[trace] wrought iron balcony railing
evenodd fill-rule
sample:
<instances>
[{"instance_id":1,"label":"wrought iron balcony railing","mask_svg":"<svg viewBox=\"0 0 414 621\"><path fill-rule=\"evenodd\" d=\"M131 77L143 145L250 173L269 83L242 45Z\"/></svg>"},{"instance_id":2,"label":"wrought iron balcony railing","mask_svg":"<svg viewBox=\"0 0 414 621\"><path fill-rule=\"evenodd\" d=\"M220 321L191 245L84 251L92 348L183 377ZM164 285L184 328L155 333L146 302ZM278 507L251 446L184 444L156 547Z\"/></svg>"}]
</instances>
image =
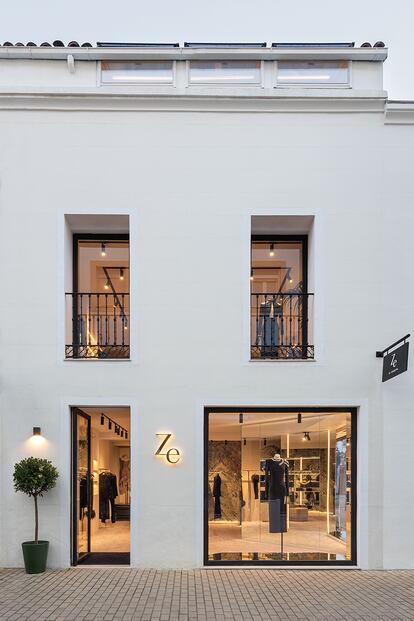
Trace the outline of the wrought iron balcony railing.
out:
<instances>
[{"instance_id":1,"label":"wrought iron balcony railing","mask_svg":"<svg viewBox=\"0 0 414 621\"><path fill-rule=\"evenodd\" d=\"M314 359L314 350L312 328L313 293L251 293L251 359Z\"/></svg>"},{"instance_id":2,"label":"wrought iron balcony railing","mask_svg":"<svg viewBox=\"0 0 414 621\"><path fill-rule=\"evenodd\" d=\"M129 358L130 354L129 335L129 293L66 293L66 300L67 334L65 349L66 358L107 358L111 359L124 358Z\"/></svg>"}]
</instances>

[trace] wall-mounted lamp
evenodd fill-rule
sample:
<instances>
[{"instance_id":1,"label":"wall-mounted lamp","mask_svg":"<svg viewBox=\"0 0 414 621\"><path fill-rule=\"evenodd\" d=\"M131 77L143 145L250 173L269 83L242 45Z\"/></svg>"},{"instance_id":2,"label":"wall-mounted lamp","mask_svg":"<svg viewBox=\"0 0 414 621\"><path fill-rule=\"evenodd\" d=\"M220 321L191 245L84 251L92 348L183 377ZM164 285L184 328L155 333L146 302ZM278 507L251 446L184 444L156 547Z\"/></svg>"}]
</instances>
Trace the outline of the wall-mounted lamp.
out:
<instances>
[{"instance_id":1,"label":"wall-mounted lamp","mask_svg":"<svg viewBox=\"0 0 414 621\"><path fill-rule=\"evenodd\" d=\"M33 436L41 436L41 428L39 427L33 427Z\"/></svg>"}]
</instances>

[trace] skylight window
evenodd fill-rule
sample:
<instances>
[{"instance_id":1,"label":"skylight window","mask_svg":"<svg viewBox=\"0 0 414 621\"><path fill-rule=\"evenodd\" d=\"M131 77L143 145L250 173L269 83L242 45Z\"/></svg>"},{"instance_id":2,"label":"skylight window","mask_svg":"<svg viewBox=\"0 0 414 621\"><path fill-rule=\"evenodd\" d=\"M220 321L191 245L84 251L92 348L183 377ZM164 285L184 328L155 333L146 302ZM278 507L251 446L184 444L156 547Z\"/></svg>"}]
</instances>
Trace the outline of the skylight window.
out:
<instances>
[{"instance_id":1,"label":"skylight window","mask_svg":"<svg viewBox=\"0 0 414 621\"><path fill-rule=\"evenodd\" d=\"M277 86L284 86L301 85L318 87L323 86L344 86L349 85L349 65L348 61L279 61L277 64Z\"/></svg>"},{"instance_id":2,"label":"skylight window","mask_svg":"<svg viewBox=\"0 0 414 621\"><path fill-rule=\"evenodd\" d=\"M105 85L124 84L136 85L143 84L161 85L173 83L173 61L150 61L144 60L142 61L102 61L101 66L101 83Z\"/></svg>"},{"instance_id":3,"label":"skylight window","mask_svg":"<svg viewBox=\"0 0 414 621\"><path fill-rule=\"evenodd\" d=\"M221 85L244 84L261 85L261 61L190 61L189 82L192 85L202 84L203 85Z\"/></svg>"}]
</instances>

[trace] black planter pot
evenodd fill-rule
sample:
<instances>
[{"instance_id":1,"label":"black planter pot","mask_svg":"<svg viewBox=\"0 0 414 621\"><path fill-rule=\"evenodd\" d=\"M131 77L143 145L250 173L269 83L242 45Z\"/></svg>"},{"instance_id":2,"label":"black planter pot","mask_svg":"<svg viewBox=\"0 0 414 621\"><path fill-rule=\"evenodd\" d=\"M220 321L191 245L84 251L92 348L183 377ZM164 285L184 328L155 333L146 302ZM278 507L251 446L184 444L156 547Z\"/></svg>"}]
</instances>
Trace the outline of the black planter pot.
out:
<instances>
[{"instance_id":1,"label":"black planter pot","mask_svg":"<svg viewBox=\"0 0 414 621\"><path fill-rule=\"evenodd\" d=\"M39 540L37 544L32 541L22 543L23 554L26 572L26 573L31 574L43 573L46 569L47 558L48 554L49 545L48 541Z\"/></svg>"}]
</instances>

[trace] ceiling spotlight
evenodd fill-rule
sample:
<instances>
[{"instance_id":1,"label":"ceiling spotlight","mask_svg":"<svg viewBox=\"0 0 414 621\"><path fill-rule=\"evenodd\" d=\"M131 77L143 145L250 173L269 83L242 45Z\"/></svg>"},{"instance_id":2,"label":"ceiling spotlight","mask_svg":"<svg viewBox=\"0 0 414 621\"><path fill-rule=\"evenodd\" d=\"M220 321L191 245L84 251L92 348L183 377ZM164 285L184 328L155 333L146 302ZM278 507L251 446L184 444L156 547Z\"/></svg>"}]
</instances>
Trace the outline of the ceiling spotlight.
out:
<instances>
[{"instance_id":1,"label":"ceiling spotlight","mask_svg":"<svg viewBox=\"0 0 414 621\"><path fill-rule=\"evenodd\" d=\"M106 256L106 247L104 243L102 243L101 246L101 256Z\"/></svg>"},{"instance_id":2,"label":"ceiling spotlight","mask_svg":"<svg viewBox=\"0 0 414 621\"><path fill-rule=\"evenodd\" d=\"M121 267L120 272L120 280L124 280L124 271Z\"/></svg>"},{"instance_id":3,"label":"ceiling spotlight","mask_svg":"<svg viewBox=\"0 0 414 621\"><path fill-rule=\"evenodd\" d=\"M251 268L250 279L252 281L254 280L253 269L254 268Z\"/></svg>"},{"instance_id":4,"label":"ceiling spotlight","mask_svg":"<svg viewBox=\"0 0 414 621\"><path fill-rule=\"evenodd\" d=\"M124 316L124 330L128 330L128 321L126 316Z\"/></svg>"},{"instance_id":5,"label":"ceiling spotlight","mask_svg":"<svg viewBox=\"0 0 414 621\"><path fill-rule=\"evenodd\" d=\"M111 430L112 428L112 422L109 418L108 420L108 429Z\"/></svg>"},{"instance_id":6,"label":"ceiling spotlight","mask_svg":"<svg viewBox=\"0 0 414 621\"><path fill-rule=\"evenodd\" d=\"M302 440L303 441L311 441L310 435L309 432L304 432L304 434Z\"/></svg>"},{"instance_id":7,"label":"ceiling spotlight","mask_svg":"<svg viewBox=\"0 0 414 621\"><path fill-rule=\"evenodd\" d=\"M267 440L268 439L264 438L264 446L268 445L267 444Z\"/></svg>"},{"instance_id":8,"label":"ceiling spotlight","mask_svg":"<svg viewBox=\"0 0 414 621\"><path fill-rule=\"evenodd\" d=\"M121 429L121 437L125 436L124 435L124 432L122 428Z\"/></svg>"},{"instance_id":9,"label":"ceiling spotlight","mask_svg":"<svg viewBox=\"0 0 414 621\"><path fill-rule=\"evenodd\" d=\"M298 412L297 419L298 424L301 424L302 420L302 415L303 414L299 413Z\"/></svg>"},{"instance_id":10,"label":"ceiling spotlight","mask_svg":"<svg viewBox=\"0 0 414 621\"><path fill-rule=\"evenodd\" d=\"M287 276L289 283L293 283L293 279L291 273L291 268L288 268Z\"/></svg>"},{"instance_id":11,"label":"ceiling spotlight","mask_svg":"<svg viewBox=\"0 0 414 621\"><path fill-rule=\"evenodd\" d=\"M101 417L101 425L104 425L104 415L102 412Z\"/></svg>"},{"instance_id":12,"label":"ceiling spotlight","mask_svg":"<svg viewBox=\"0 0 414 621\"><path fill-rule=\"evenodd\" d=\"M125 439L128 439L128 433L129 432L125 431Z\"/></svg>"},{"instance_id":13,"label":"ceiling spotlight","mask_svg":"<svg viewBox=\"0 0 414 621\"><path fill-rule=\"evenodd\" d=\"M243 441L243 445L246 446L247 442L246 438L244 438Z\"/></svg>"},{"instance_id":14,"label":"ceiling spotlight","mask_svg":"<svg viewBox=\"0 0 414 621\"><path fill-rule=\"evenodd\" d=\"M239 413L239 422L241 425L244 421L244 418L243 413Z\"/></svg>"},{"instance_id":15,"label":"ceiling spotlight","mask_svg":"<svg viewBox=\"0 0 414 621\"><path fill-rule=\"evenodd\" d=\"M109 281L107 280L104 286L104 287L107 291L109 288Z\"/></svg>"},{"instance_id":16,"label":"ceiling spotlight","mask_svg":"<svg viewBox=\"0 0 414 621\"><path fill-rule=\"evenodd\" d=\"M274 245L273 242L270 246L269 256L273 257L275 253L274 252Z\"/></svg>"}]
</instances>

